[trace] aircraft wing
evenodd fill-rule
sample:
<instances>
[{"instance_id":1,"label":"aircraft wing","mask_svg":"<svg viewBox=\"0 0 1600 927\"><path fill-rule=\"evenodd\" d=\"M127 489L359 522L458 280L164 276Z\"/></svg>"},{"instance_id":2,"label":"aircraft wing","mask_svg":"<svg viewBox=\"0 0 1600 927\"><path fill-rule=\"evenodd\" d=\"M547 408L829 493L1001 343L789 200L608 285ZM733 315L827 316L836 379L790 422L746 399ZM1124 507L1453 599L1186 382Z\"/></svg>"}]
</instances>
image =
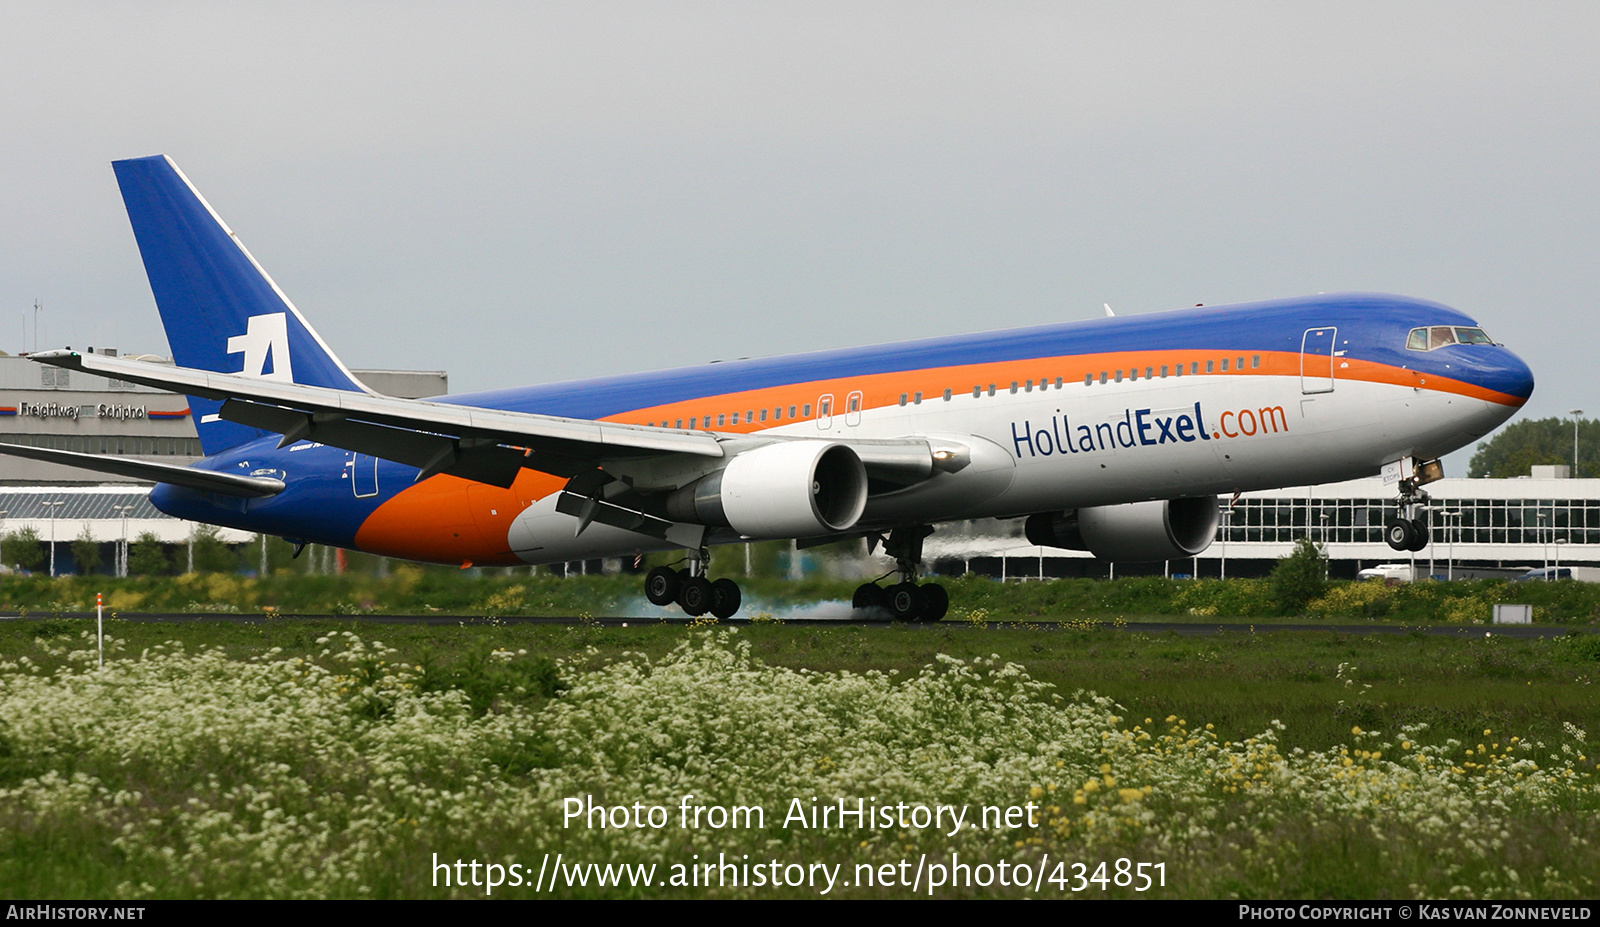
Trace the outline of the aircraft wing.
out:
<instances>
[{"instance_id":1,"label":"aircraft wing","mask_svg":"<svg viewBox=\"0 0 1600 927\"><path fill-rule=\"evenodd\" d=\"M571 478L609 462L688 456L691 466L674 470L706 472L717 467L715 461L747 448L787 440L816 440L765 436L730 435L614 423L406 399L69 351L48 351L29 355L34 361L223 402L220 418L283 435L280 447L303 439L419 467L419 479L442 473L509 488L520 469L527 468ZM846 441L869 470L906 484L927 477L937 469L954 469L951 449L936 450L923 438Z\"/></svg>"}]
</instances>

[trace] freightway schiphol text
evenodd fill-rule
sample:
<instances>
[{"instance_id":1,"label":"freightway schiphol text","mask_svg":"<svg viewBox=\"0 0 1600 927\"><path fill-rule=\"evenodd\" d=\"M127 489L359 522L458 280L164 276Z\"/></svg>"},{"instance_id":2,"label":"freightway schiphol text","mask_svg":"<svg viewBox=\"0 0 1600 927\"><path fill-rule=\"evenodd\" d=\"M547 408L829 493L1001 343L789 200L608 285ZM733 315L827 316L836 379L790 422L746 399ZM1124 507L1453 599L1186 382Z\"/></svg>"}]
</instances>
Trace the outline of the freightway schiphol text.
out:
<instances>
[{"instance_id":1,"label":"freightway schiphol text","mask_svg":"<svg viewBox=\"0 0 1600 927\"><path fill-rule=\"evenodd\" d=\"M677 890L776 889L811 891L823 897L867 889L878 895L885 889L927 896L998 888L1029 893L1101 894L1116 889L1141 893L1167 887L1169 876L1165 862L1122 858L1086 860L1053 858L1048 852L1029 859L981 859L961 850L940 846L872 862L792 859L746 853L708 852L653 861L601 862L582 859L566 851L534 853L524 860L441 859L436 852L429 861L434 888L497 894L545 895L602 889L655 894ZM769 824L789 830L826 830L860 832L914 830L940 840L975 830L1007 832L1040 827L1041 805L1031 801L1012 806L927 804L856 798L827 801L793 798L778 818L761 806L703 805L687 794L675 807L651 804L604 805L587 796L566 798L562 803L563 829L587 831L718 831L768 828Z\"/></svg>"}]
</instances>

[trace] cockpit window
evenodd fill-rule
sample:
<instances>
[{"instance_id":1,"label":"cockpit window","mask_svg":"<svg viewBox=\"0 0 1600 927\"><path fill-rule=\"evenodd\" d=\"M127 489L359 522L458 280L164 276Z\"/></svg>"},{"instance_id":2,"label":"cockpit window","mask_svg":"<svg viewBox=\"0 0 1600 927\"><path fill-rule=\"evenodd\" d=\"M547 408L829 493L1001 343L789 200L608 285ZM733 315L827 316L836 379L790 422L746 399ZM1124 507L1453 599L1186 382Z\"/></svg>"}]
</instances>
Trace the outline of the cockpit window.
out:
<instances>
[{"instance_id":1,"label":"cockpit window","mask_svg":"<svg viewBox=\"0 0 1600 927\"><path fill-rule=\"evenodd\" d=\"M1456 344L1493 344L1492 339L1480 328L1433 326L1434 327L1412 329L1408 335L1407 348L1411 350L1429 351Z\"/></svg>"}]
</instances>

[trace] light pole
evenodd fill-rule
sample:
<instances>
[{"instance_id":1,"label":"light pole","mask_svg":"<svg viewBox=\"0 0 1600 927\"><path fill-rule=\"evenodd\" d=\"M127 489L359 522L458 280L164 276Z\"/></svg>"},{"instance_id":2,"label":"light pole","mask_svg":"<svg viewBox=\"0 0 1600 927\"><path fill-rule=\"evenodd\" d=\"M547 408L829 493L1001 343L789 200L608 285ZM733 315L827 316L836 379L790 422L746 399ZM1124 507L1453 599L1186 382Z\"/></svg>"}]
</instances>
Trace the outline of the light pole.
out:
<instances>
[{"instance_id":1,"label":"light pole","mask_svg":"<svg viewBox=\"0 0 1600 927\"><path fill-rule=\"evenodd\" d=\"M49 574L52 578L56 575L55 558L55 528L57 508L65 503L61 500L47 501L40 503L49 509L50 515L49 564Z\"/></svg>"},{"instance_id":2,"label":"light pole","mask_svg":"<svg viewBox=\"0 0 1600 927\"><path fill-rule=\"evenodd\" d=\"M1545 516L1541 511L1537 515L1537 539L1542 547L1543 565L1548 579L1548 570L1550 565L1549 558L1549 548L1545 538L1544 530Z\"/></svg>"},{"instance_id":3,"label":"light pole","mask_svg":"<svg viewBox=\"0 0 1600 927\"><path fill-rule=\"evenodd\" d=\"M1573 423L1574 427L1573 461L1571 477L1575 479L1579 477L1578 468L1578 437L1580 420L1578 417L1582 415L1583 410L1579 409L1571 409L1568 414L1574 417Z\"/></svg>"},{"instance_id":4,"label":"light pole","mask_svg":"<svg viewBox=\"0 0 1600 927\"><path fill-rule=\"evenodd\" d=\"M1221 536L1219 570L1219 579L1226 580L1226 548L1229 530L1229 523L1232 512L1231 507L1221 513Z\"/></svg>"},{"instance_id":5,"label":"light pole","mask_svg":"<svg viewBox=\"0 0 1600 927\"><path fill-rule=\"evenodd\" d=\"M1559 574L1560 550L1562 545L1567 539L1563 537L1558 537L1553 539L1555 554L1554 569L1547 574L1547 581L1551 581L1555 578L1553 574Z\"/></svg>"},{"instance_id":6,"label":"light pole","mask_svg":"<svg viewBox=\"0 0 1600 927\"><path fill-rule=\"evenodd\" d=\"M1319 510L1319 518L1321 530L1322 542L1322 550L1325 570L1324 581L1328 579L1329 573L1331 566L1331 559L1328 554L1328 529L1329 517L1325 510Z\"/></svg>"},{"instance_id":7,"label":"light pole","mask_svg":"<svg viewBox=\"0 0 1600 927\"><path fill-rule=\"evenodd\" d=\"M122 529L121 541L117 553L116 576L126 578L128 574L128 539L127 524L128 514L133 509L133 505L113 505L112 509L119 513Z\"/></svg>"},{"instance_id":8,"label":"light pole","mask_svg":"<svg viewBox=\"0 0 1600 927\"><path fill-rule=\"evenodd\" d=\"M1448 543L1447 556L1447 581L1453 580L1453 546L1456 532L1459 526L1459 518L1461 513L1457 510L1446 510L1438 513L1447 520L1447 539Z\"/></svg>"}]
</instances>

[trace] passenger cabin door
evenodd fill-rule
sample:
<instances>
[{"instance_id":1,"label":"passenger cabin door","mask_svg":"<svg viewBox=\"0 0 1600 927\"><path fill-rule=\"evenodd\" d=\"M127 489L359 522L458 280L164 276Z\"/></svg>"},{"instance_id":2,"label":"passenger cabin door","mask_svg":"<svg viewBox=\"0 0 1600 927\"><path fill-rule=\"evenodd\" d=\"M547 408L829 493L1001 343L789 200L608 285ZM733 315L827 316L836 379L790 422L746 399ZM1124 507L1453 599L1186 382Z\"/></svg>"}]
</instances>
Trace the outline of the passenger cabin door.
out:
<instances>
[{"instance_id":1,"label":"passenger cabin door","mask_svg":"<svg viewBox=\"0 0 1600 927\"><path fill-rule=\"evenodd\" d=\"M1310 328L1303 334L1301 357L1302 394L1328 393L1334 391L1334 371L1336 327Z\"/></svg>"}]
</instances>

